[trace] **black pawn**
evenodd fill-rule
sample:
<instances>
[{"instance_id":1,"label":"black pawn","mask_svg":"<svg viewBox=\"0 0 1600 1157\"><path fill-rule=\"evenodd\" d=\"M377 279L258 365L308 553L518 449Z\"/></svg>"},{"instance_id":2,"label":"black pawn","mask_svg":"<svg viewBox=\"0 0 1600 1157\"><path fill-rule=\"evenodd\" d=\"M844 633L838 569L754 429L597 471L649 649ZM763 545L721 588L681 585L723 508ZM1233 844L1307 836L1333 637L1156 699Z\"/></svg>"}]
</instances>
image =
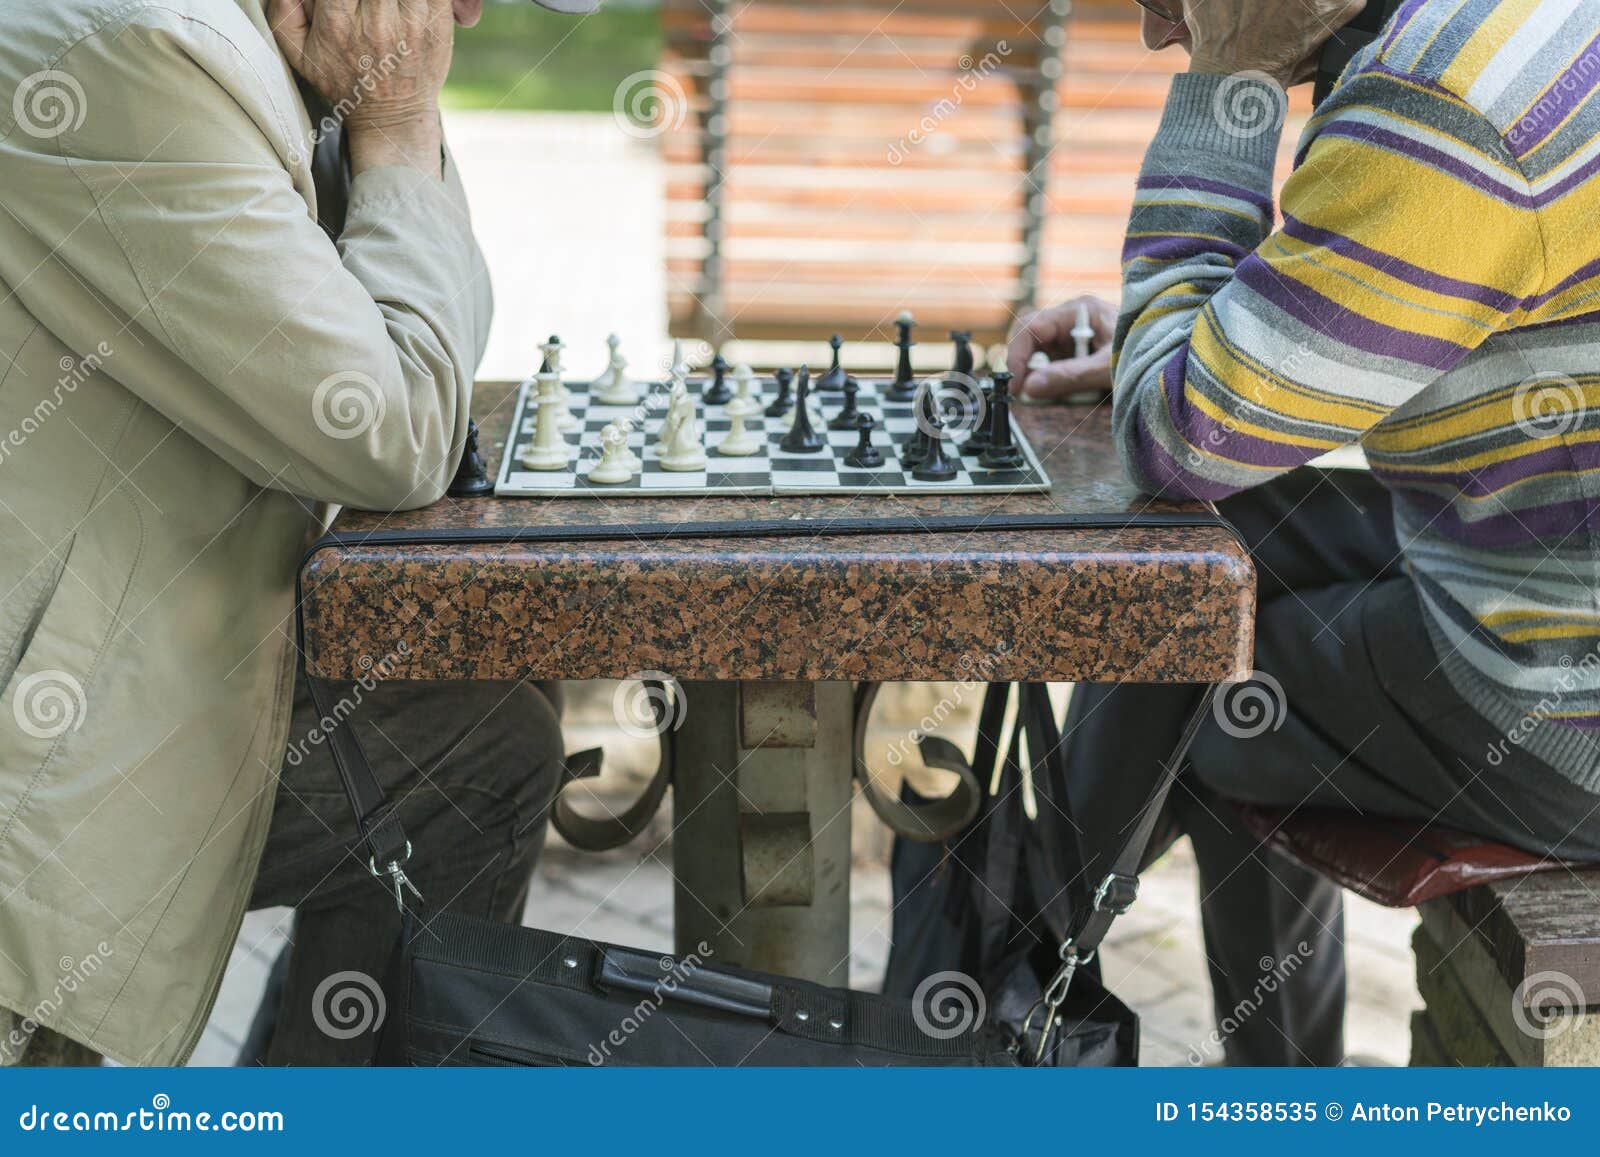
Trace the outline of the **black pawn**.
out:
<instances>
[{"instance_id":1,"label":"black pawn","mask_svg":"<svg viewBox=\"0 0 1600 1157\"><path fill-rule=\"evenodd\" d=\"M823 449L826 443L823 435L813 427L809 410L808 399L810 387L809 367L803 366L799 370L795 390L795 416L791 428L780 441L780 448L787 453L814 453Z\"/></svg>"},{"instance_id":2,"label":"black pawn","mask_svg":"<svg viewBox=\"0 0 1600 1157\"><path fill-rule=\"evenodd\" d=\"M462 458L448 492L451 497L479 497L494 493L494 484L488 477L485 463L478 449L479 431L475 421L470 420Z\"/></svg>"},{"instance_id":3,"label":"black pawn","mask_svg":"<svg viewBox=\"0 0 1600 1157\"><path fill-rule=\"evenodd\" d=\"M859 414L858 403L859 384L855 378L847 377L843 385L844 395L844 402L840 410L828 423L829 430L851 430L857 428Z\"/></svg>"},{"instance_id":4,"label":"black pawn","mask_svg":"<svg viewBox=\"0 0 1600 1157\"><path fill-rule=\"evenodd\" d=\"M764 409L764 414L768 417L781 417L788 412L792 402L790 389L793 376L792 371L786 368L780 368L775 372L774 377L778 390L774 400Z\"/></svg>"},{"instance_id":5,"label":"black pawn","mask_svg":"<svg viewBox=\"0 0 1600 1157\"><path fill-rule=\"evenodd\" d=\"M990 404L989 447L979 455L979 465L986 470L1018 469L1025 464L1025 458L1014 438L1009 410L1009 387L1012 374L1004 370L994 372L992 400Z\"/></svg>"},{"instance_id":6,"label":"black pawn","mask_svg":"<svg viewBox=\"0 0 1600 1157\"><path fill-rule=\"evenodd\" d=\"M844 458L845 465L856 468L875 469L883 465L884 459L878 447L872 444L872 433L876 424L871 414L860 413L856 421L859 437L858 445Z\"/></svg>"},{"instance_id":7,"label":"black pawn","mask_svg":"<svg viewBox=\"0 0 1600 1157\"><path fill-rule=\"evenodd\" d=\"M972 431L959 448L961 455L978 455L988 448L990 443L990 433L988 425L988 415L992 412L993 400L992 384L984 383L981 387L982 403L978 411L982 418L979 425Z\"/></svg>"},{"instance_id":8,"label":"black pawn","mask_svg":"<svg viewBox=\"0 0 1600 1157\"><path fill-rule=\"evenodd\" d=\"M912 434L902 446L899 457L901 464L909 468L921 462L928 453L931 440L929 432L932 428L933 416L937 405L933 382L924 382L919 386L914 405L916 417Z\"/></svg>"},{"instance_id":9,"label":"black pawn","mask_svg":"<svg viewBox=\"0 0 1600 1157\"><path fill-rule=\"evenodd\" d=\"M845 386L846 374L842 367L841 359L842 335L835 333L828 342L832 350L832 361L829 369L817 381L816 388L822 391L831 392L840 390Z\"/></svg>"},{"instance_id":10,"label":"black pawn","mask_svg":"<svg viewBox=\"0 0 1600 1157\"><path fill-rule=\"evenodd\" d=\"M915 344L911 333L916 324L909 313L904 313L896 321L898 333L896 345L900 349L895 377L885 392L886 401L909 401L915 396L916 390L911 363L911 350Z\"/></svg>"},{"instance_id":11,"label":"black pawn","mask_svg":"<svg viewBox=\"0 0 1600 1157\"><path fill-rule=\"evenodd\" d=\"M732 397L732 387L726 380L728 365L724 357L719 352L714 358L711 364L713 375L711 383L703 390L702 399L706 405L725 405Z\"/></svg>"},{"instance_id":12,"label":"black pawn","mask_svg":"<svg viewBox=\"0 0 1600 1157\"><path fill-rule=\"evenodd\" d=\"M947 481L955 478L959 472L958 461L946 450L942 417L935 408L932 412L928 433L928 448L922 460L913 467L912 478L921 481Z\"/></svg>"}]
</instances>

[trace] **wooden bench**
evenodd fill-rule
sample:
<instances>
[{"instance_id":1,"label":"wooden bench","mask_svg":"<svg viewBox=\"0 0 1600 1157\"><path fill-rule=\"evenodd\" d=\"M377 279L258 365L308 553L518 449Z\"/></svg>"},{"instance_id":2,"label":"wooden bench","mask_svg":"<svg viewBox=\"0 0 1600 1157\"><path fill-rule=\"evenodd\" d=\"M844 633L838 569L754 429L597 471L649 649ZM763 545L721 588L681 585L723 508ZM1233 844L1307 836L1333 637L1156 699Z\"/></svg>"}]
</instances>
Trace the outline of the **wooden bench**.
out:
<instances>
[{"instance_id":1,"label":"wooden bench","mask_svg":"<svg viewBox=\"0 0 1600 1157\"><path fill-rule=\"evenodd\" d=\"M838 329L852 340L892 340L894 315L910 307L931 339L952 328L972 330L981 345L1003 338L1017 313L1089 290L1114 299L1118 295L1120 248L1138 168L1181 54L1147 52L1138 41L1137 9L1125 0L1056 0L1020 6L969 0L666 0L664 71L681 90L686 111L660 139L668 169L666 247L672 331L721 345L728 339L812 339ZM1307 98L1297 93L1283 152L1285 167Z\"/></svg>"},{"instance_id":2,"label":"wooden bench","mask_svg":"<svg viewBox=\"0 0 1600 1157\"><path fill-rule=\"evenodd\" d=\"M1365 897L1392 907L1417 907L1422 919L1413 939L1418 986L1427 1007L1413 1014L1411 1064L1422 1066L1457 1065L1584 1066L1600 1064L1600 868L1562 863L1447 828L1306 809L1288 813L1249 808L1245 820L1263 840Z\"/></svg>"}]
</instances>

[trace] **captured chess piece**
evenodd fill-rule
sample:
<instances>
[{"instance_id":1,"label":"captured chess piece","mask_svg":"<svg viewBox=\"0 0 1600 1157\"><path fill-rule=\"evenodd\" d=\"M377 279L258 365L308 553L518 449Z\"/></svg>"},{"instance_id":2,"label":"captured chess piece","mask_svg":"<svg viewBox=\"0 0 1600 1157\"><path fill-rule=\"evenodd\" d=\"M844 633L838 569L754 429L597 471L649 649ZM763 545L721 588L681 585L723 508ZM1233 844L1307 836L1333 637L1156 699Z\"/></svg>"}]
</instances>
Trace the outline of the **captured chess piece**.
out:
<instances>
[{"instance_id":1,"label":"captured chess piece","mask_svg":"<svg viewBox=\"0 0 1600 1157\"><path fill-rule=\"evenodd\" d=\"M716 448L718 454L723 456L742 457L753 455L760 450L763 442L761 437L747 428L747 419L760 412L760 404L750 395L750 388L754 378L753 372L748 365L739 365L734 375L738 385L738 392L726 405L724 412L728 415L730 422L730 431Z\"/></svg>"},{"instance_id":2,"label":"captured chess piece","mask_svg":"<svg viewBox=\"0 0 1600 1157\"><path fill-rule=\"evenodd\" d=\"M1025 458L1013 434L1010 412L1009 392L1011 377L1008 371L998 370L993 374L993 393L989 411L989 446L979 456L979 466L987 470L1000 470L1017 469L1025 465Z\"/></svg>"},{"instance_id":3,"label":"captured chess piece","mask_svg":"<svg viewBox=\"0 0 1600 1157\"><path fill-rule=\"evenodd\" d=\"M846 375L841 362L842 335L834 333L828 341L833 354L830 368L814 383L819 391L832 392L840 390L844 387Z\"/></svg>"},{"instance_id":4,"label":"captured chess piece","mask_svg":"<svg viewBox=\"0 0 1600 1157\"><path fill-rule=\"evenodd\" d=\"M897 367L894 379L886 389L884 396L886 400L899 402L911 400L916 393L911 362L911 349L916 345L911 334L916 324L910 311L902 311L898 316L895 323L898 331L896 344L899 350Z\"/></svg>"},{"instance_id":5,"label":"captured chess piece","mask_svg":"<svg viewBox=\"0 0 1600 1157\"><path fill-rule=\"evenodd\" d=\"M720 351L713 359L711 363L713 378L711 382L702 392L702 400L706 405L726 405L732 396L732 391L726 379L728 364Z\"/></svg>"},{"instance_id":6,"label":"captured chess piece","mask_svg":"<svg viewBox=\"0 0 1600 1157\"><path fill-rule=\"evenodd\" d=\"M857 416L858 444L844 459L845 465L856 468L875 469L883 465L884 459L880 449L872 443L872 434L876 424L871 414L861 413Z\"/></svg>"},{"instance_id":7,"label":"captured chess piece","mask_svg":"<svg viewBox=\"0 0 1600 1157\"><path fill-rule=\"evenodd\" d=\"M765 408L764 413L766 417L780 417L787 414L792 404L791 387L793 372L787 368L781 368L775 371L774 377L777 387L777 393L773 401Z\"/></svg>"},{"instance_id":8,"label":"captured chess piece","mask_svg":"<svg viewBox=\"0 0 1600 1157\"><path fill-rule=\"evenodd\" d=\"M1088 357L1092 351L1092 342L1095 336L1094 328L1090 322L1087 304L1080 302L1077 309L1074 326L1070 333L1074 343L1074 358Z\"/></svg>"},{"instance_id":9,"label":"captured chess piece","mask_svg":"<svg viewBox=\"0 0 1600 1157\"><path fill-rule=\"evenodd\" d=\"M948 481L957 477L959 470L958 461L948 451L945 444L944 421L936 405L928 413L927 449L921 460L915 464L911 472L913 479L920 481Z\"/></svg>"},{"instance_id":10,"label":"captured chess piece","mask_svg":"<svg viewBox=\"0 0 1600 1157\"><path fill-rule=\"evenodd\" d=\"M484 496L494 492L494 484L487 474L486 464L479 450L479 430L475 421L469 420L462 458L448 492L449 496L459 498Z\"/></svg>"},{"instance_id":11,"label":"captured chess piece","mask_svg":"<svg viewBox=\"0 0 1600 1157\"><path fill-rule=\"evenodd\" d=\"M823 449L826 443L822 434L815 429L809 405L810 379L809 368L803 365L798 372L795 388L795 415L791 428L780 441L780 448L787 453L814 453Z\"/></svg>"},{"instance_id":12,"label":"captured chess piece","mask_svg":"<svg viewBox=\"0 0 1600 1157\"><path fill-rule=\"evenodd\" d=\"M844 401L839 411L827 424L829 430L853 430L857 428L857 422L860 412L858 406L859 382L853 377L846 377L843 385Z\"/></svg>"}]
</instances>

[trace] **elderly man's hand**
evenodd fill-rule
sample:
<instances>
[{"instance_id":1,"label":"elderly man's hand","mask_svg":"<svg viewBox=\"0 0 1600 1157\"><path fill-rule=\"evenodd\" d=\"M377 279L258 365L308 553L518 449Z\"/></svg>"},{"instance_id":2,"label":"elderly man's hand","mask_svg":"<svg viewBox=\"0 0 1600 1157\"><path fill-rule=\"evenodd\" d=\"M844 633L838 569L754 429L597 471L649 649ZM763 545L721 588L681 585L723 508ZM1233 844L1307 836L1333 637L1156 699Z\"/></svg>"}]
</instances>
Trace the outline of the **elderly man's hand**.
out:
<instances>
[{"instance_id":1,"label":"elderly man's hand","mask_svg":"<svg viewBox=\"0 0 1600 1157\"><path fill-rule=\"evenodd\" d=\"M1191 71L1227 74L1261 72L1284 88L1314 76L1316 54L1327 39L1362 11L1365 0L1183 0L1184 19L1191 46Z\"/></svg>"},{"instance_id":2,"label":"elderly man's hand","mask_svg":"<svg viewBox=\"0 0 1600 1157\"><path fill-rule=\"evenodd\" d=\"M441 133L438 116L438 98L450 65L456 16L452 0L269 0L268 15L278 43L291 67L339 110L343 117L354 171L386 164L406 164L437 174L441 164Z\"/></svg>"},{"instance_id":3,"label":"elderly man's hand","mask_svg":"<svg viewBox=\"0 0 1600 1157\"><path fill-rule=\"evenodd\" d=\"M1059 399L1067 395L1111 388L1111 352L1117 317L1114 305L1093 295L1084 295L1060 305L1038 311L1023 319L1013 330L1007 353L1007 365L1024 398L1041 401ZM1093 351L1088 357L1075 358L1072 334L1081 306L1094 330ZM1029 359L1040 350L1052 359L1041 369L1028 370Z\"/></svg>"}]
</instances>

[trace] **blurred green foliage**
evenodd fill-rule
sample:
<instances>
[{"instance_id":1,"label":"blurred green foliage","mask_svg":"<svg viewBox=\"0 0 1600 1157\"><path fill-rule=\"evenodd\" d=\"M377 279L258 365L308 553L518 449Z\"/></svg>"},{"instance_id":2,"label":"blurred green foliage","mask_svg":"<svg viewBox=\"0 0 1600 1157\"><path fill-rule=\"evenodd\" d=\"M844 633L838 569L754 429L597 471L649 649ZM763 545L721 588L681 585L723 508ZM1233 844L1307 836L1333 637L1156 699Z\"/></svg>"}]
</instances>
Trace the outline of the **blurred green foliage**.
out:
<instances>
[{"instance_id":1,"label":"blurred green foliage","mask_svg":"<svg viewBox=\"0 0 1600 1157\"><path fill-rule=\"evenodd\" d=\"M657 66L662 42L659 12L652 7L603 7L598 13L582 18L567 17L524 2L487 5L479 26L458 32L454 62L443 99L445 107L477 109L591 111L611 110L617 85L632 73Z\"/></svg>"}]
</instances>

